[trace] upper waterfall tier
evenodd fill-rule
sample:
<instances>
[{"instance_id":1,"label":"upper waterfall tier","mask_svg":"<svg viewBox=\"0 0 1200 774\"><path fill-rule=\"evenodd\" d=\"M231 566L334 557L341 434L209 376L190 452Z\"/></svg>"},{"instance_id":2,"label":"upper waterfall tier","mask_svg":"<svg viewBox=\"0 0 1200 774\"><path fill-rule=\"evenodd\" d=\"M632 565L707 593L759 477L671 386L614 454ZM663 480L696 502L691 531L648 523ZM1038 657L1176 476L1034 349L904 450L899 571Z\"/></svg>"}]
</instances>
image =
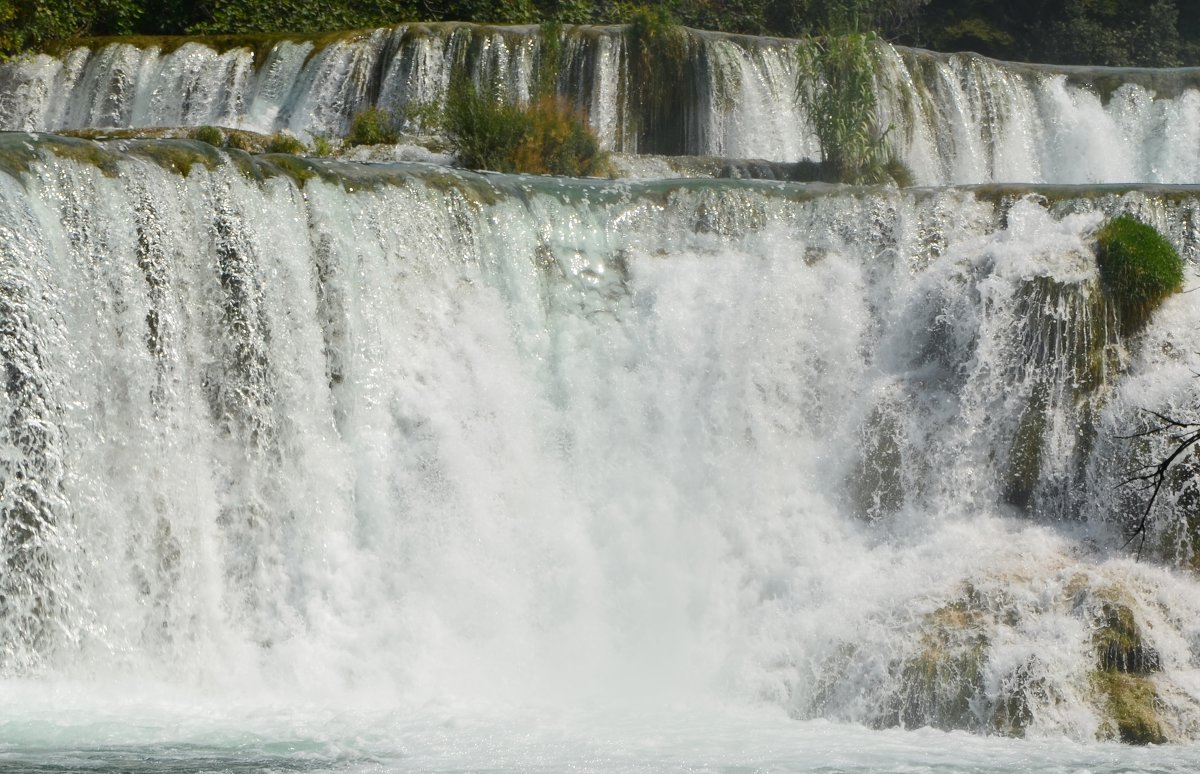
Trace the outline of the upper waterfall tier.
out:
<instances>
[{"instance_id":1,"label":"upper waterfall tier","mask_svg":"<svg viewBox=\"0 0 1200 774\"><path fill-rule=\"evenodd\" d=\"M632 36L619 27L568 27L549 44L537 27L493 27L464 24L419 24L316 39L167 39L152 41L105 40L0 66L0 129L44 131L69 128L221 125L269 132L285 128L302 135L343 135L356 112L371 104L402 112L407 104L441 99L456 72L495 86L505 99L527 100L540 77L554 77L554 90L583 109L607 148L628 152L707 155L789 161L819 158L820 150L811 122L795 96L802 73L797 54L805 42L689 31L684 77L655 99L630 75ZM1200 69L1128 70L1013 65L970 54L943 55L879 44L875 51L880 130L922 184L1007 182L1054 183L1200 182Z\"/></svg>"}]
</instances>

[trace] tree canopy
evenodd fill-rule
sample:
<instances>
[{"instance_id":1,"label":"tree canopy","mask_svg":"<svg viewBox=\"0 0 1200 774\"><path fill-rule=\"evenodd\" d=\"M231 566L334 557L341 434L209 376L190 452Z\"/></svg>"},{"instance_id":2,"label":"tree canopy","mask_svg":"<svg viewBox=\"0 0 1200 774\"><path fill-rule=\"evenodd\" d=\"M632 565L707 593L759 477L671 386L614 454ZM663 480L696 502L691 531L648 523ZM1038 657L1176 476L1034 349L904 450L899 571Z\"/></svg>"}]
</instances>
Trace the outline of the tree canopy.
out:
<instances>
[{"instance_id":1,"label":"tree canopy","mask_svg":"<svg viewBox=\"0 0 1200 774\"><path fill-rule=\"evenodd\" d=\"M139 34L227 34L273 32L310 33L392 25L408 21L472 21L488 23L537 23L598 24L629 23L647 6L666 12L678 23L697 28L760 35L798 36L847 31L872 32L895 42L946 51L969 50L1004 59L1070 64L1153 66L1200 65L1200 10L1198 0L660 0L638 4L621 0L327 0L321 3L287 0L0 0L0 52L9 54L82 35Z\"/></svg>"}]
</instances>

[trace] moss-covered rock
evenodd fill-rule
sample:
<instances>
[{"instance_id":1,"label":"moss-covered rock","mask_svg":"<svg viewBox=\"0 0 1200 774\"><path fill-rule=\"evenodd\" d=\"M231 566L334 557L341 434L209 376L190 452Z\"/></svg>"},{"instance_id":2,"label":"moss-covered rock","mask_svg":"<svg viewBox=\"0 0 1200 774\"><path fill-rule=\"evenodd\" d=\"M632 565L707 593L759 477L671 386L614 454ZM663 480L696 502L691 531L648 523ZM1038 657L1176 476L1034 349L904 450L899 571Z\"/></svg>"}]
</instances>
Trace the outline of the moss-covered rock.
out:
<instances>
[{"instance_id":1,"label":"moss-covered rock","mask_svg":"<svg viewBox=\"0 0 1200 774\"><path fill-rule=\"evenodd\" d=\"M1002 456L1000 487L1005 502L1029 511L1047 492L1045 464L1053 416L1074 411L1077 450L1087 450L1096 436L1094 419L1104 398L1103 387L1119 367L1119 342L1115 309L1095 281L1065 282L1043 275L1023 281L1016 291L1014 338L1009 345L1020 349L1022 366L1014 372L1014 394L1026 395L1010 438L1005 439L1009 452Z\"/></svg>"},{"instance_id":2,"label":"moss-covered rock","mask_svg":"<svg viewBox=\"0 0 1200 774\"><path fill-rule=\"evenodd\" d=\"M1144 327L1151 314L1164 299L1182 288L1183 278L1182 261L1176 249L1158 231L1128 215L1123 215L1112 219L1098 231L1096 254L1103 286L1117 307L1123 333L1132 334Z\"/></svg>"},{"instance_id":3,"label":"moss-covered rock","mask_svg":"<svg viewBox=\"0 0 1200 774\"><path fill-rule=\"evenodd\" d=\"M187 138L207 143L216 147L221 147L225 141L225 135L222 130L214 126L202 126L190 131Z\"/></svg>"},{"instance_id":4,"label":"moss-covered rock","mask_svg":"<svg viewBox=\"0 0 1200 774\"><path fill-rule=\"evenodd\" d=\"M1035 707L1050 704L1052 692L1043 673L1041 665L1036 658L1031 658L1003 677L999 694L990 705L989 731L1006 736L1021 737L1033 722L1035 714Z\"/></svg>"},{"instance_id":5,"label":"moss-covered rock","mask_svg":"<svg viewBox=\"0 0 1200 774\"><path fill-rule=\"evenodd\" d=\"M274 153L298 155L303 155L308 153L308 146L301 140L292 134L285 132L277 132L270 137L264 149L265 153Z\"/></svg>"},{"instance_id":6,"label":"moss-covered rock","mask_svg":"<svg viewBox=\"0 0 1200 774\"><path fill-rule=\"evenodd\" d=\"M1151 674L1161 669L1161 660L1158 653L1148 642L1135 614L1132 601L1123 589L1108 586L1090 590L1081 594L1079 607L1088 611L1093 623L1092 645L1094 649L1096 668L1091 675L1091 685L1102 719L1100 734L1102 738L1114 738L1129 744L1155 744L1167 741L1161 716L1161 704Z\"/></svg>"},{"instance_id":7,"label":"moss-covered rock","mask_svg":"<svg viewBox=\"0 0 1200 774\"><path fill-rule=\"evenodd\" d=\"M1047 386L1043 383L1036 385L1020 416L1005 467L1002 482L1002 493L1005 501L1020 508L1031 507L1041 477L1042 463L1046 444L1047 410Z\"/></svg>"},{"instance_id":8,"label":"moss-covered rock","mask_svg":"<svg viewBox=\"0 0 1200 774\"><path fill-rule=\"evenodd\" d=\"M918 651L898 665L900 689L888 714L904 727L913 728L927 725L944 729L972 729L982 724L978 710L984 691L983 679L989 641L986 627L987 615L973 589L969 587L961 598L936 610L925 618Z\"/></svg>"},{"instance_id":9,"label":"moss-covered rock","mask_svg":"<svg viewBox=\"0 0 1200 774\"><path fill-rule=\"evenodd\" d=\"M1099 670L1092 675L1092 685L1105 710L1105 719L1100 733L1128 744L1160 744L1167 741L1160 715L1158 693L1153 683L1148 677L1110 670Z\"/></svg>"},{"instance_id":10,"label":"moss-covered rock","mask_svg":"<svg viewBox=\"0 0 1200 774\"><path fill-rule=\"evenodd\" d=\"M1096 629L1093 636L1098 666L1101 670L1140 674L1147 674L1161 669L1160 658L1156 650L1146 643L1130 606L1119 601L1105 601L1100 606Z\"/></svg>"}]
</instances>

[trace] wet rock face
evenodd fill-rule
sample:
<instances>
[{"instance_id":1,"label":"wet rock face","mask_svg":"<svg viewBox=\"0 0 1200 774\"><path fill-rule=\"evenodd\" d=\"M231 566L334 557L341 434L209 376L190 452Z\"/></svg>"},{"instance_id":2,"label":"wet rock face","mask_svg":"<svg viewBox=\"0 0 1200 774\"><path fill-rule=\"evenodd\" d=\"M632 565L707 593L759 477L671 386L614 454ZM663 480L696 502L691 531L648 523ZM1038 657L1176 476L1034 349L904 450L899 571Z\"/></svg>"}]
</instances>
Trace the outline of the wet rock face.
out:
<instances>
[{"instance_id":1,"label":"wet rock face","mask_svg":"<svg viewBox=\"0 0 1200 774\"><path fill-rule=\"evenodd\" d=\"M901 676L902 689L897 697L897 715L902 726L913 728L929 725L943 729L972 728L978 724L977 699L983 692L983 669L986 662L989 639L985 628L986 613L969 593L962 599L938 609L928 617L928 628L922 638L920 651L903 665Z\"/></svg>"},{"instance_id":2,"label":"wet rock face","mask_svg":"<svg viewBox=\"0 0 1200 774\"><path fill-rule=\"evenodd\" d=\"M1153 614L1134 586L1106 576L1079 573L1059 576L1060 590L1051 597L1026 595L1034 588L1044 590L1040 582L1013 594L1031 579L1012 576L1004 582L965 582L937 607L916 621L905 650L882 666L881 694L872 721L876 727L933 728L1017 737L1042 727L1075 702L1095 719L1086 732L1097 738L1137 745L1165 743L1188 736L1172 699L1175 694L1167 660L1155 644ZM1084 653L1087 667L1074 669L1049 650L1029 649L1018 653L1011 650L1012 636L1046 615L1057 617L1060 635L1044 643L1045 648ZM849 651L835 668L850 682L878 668L867 663L853 664L865 651ZM843 698L833 685L820 698L828 706ZM1061 639L1068 632L1077 633L1078 639Z\"/></svg>"},{"instance_id":3,"label":"wet rock face","mask_svg":"<svg viewBox=\"0 0 1200 774\"><path fill-rule=\"evenodd\" d=\"M1162 669L1161 656L1147 641L1131 607L1118 590L1102 589L1097 596L1107 597L1096 606L1095 630L1092 638L1097 668L1092 677L1092 685L1104 718L1100 734L1130 744L1158 744L1168 741L1161 717L1161 704L1155 684L1150 675Z\"/></svg>"},{"instance_id":4,"label":"wet rock face","mask_svg":"<svg viewBox=\"0 0 1200 774\"><path fill-rule=\"evenodd\" d=\"M1156 650L1145 642L1129 606L1113 602L1104 602L1101 607L1099 619L1100 626L1094 637L1098 665L1101 670L1138 674L1147 674L1161 670L1160 657Z\"/></svg>"}]
</instances>

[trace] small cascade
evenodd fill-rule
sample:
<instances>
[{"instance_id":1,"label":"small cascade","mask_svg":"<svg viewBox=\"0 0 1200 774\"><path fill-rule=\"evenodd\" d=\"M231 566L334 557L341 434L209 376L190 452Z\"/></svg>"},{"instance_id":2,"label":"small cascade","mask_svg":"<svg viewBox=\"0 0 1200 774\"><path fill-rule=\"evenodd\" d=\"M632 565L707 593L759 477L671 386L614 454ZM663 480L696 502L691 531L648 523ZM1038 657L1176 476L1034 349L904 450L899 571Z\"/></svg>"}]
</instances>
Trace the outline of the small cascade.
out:
<instances>
[{"instance_id":1,"label":"small cascade","mask_svg":"<svg viewBox=\"0 0 1200 774\"><path fill-rule=\"evenodd\" d=\"M374 105L404 116L409 106L443 99L452 78L461 75L511 101L529 100L542 73L554 77L554 92L583 110L606 148L624 152L705 155L793 162L820 158L812 121L795 97L803 74L796 61L803 42L688 31L672 60L644 61L635 34L620 27L565 27L549 42L536 27L495 27L450 23L407 25L331 38L225 41L219 50L202 39L169 39L141 48L127 42L101 40L54 55L38 55L0 65L0 129L46 131L86 127L144 127L218 125L270 133L284 128L302 136L344 136L356 112ZM878 129L920 184L1025 183L1189 183L1200 173L1200 69L1161 71L1037 66L999 62L971 54L946 55L876 44Z\"/></svg>"}]
</instances>

